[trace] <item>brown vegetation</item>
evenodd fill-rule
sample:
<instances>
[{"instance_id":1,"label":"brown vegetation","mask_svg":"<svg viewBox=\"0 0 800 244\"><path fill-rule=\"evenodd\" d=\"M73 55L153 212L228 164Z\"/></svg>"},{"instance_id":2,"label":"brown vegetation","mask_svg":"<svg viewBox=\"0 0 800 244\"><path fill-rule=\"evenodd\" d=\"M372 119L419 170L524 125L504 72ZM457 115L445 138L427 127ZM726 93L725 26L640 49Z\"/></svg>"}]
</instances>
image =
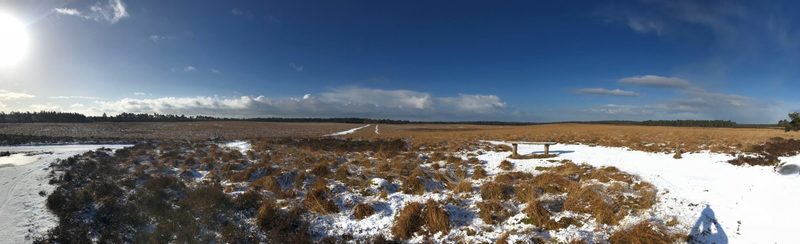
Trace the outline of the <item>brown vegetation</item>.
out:
<instances>
[{"instance_id":1,"label":"brown vegetation","mask_svg":"<svg viewBox=\"0 0 800 244\"><path fill-rule=\"evenodd\" d=\"M443 141L447 141L451 144L467 145L478 140L537 141L555 141L561 143L576 143L620 147L627 147L640 151L674 153L675 143L679 143L684 152L692 152L704 150L710 150L715 152L730 153L747 149L775 137L800 138L800 133L785 133L782 129L772 128L715 128L648 126L619 125L569 124L557 124L518 126L457 125L410 124L408 125L381 125L381 134L377 135L363 130L349 136L355 138L411 138L415 144L433 144ZM506 146L495 146L501 150L511 150Z\"/></svg>"},{"instance_id":2,"label":"brown vegetation","mask_svg":"<svg viewBox=\"0 0 800 244\"><path fill-rule=\"evenodd\" d=\"M609 238L610 243L642 244L666 244L675 242L676 238L668 233L664 227L647 221L643 221L627 229L613 233Z\"/></svg>"},{"instance_id":3,"label":"brown vegetation","mask_svg":"<svg viewBox=\"0 0 800 244\"><path fill-rule=\"evenodd\" d=\"M501 183L497 183L493 181L489 181L480 186L480 193L483 200L508 200L513 192L513 188L508 185Z\"/></svg>"},{"instance_id":4,"label":"brown vegetation","mask_svg":"<svg viewBox=\"0 0 800 244\"><path fill-rule=\"evenodd\" d=\"M353 214L356 219L363 219L370 216L374 214L375 212L374 208L369 204L363 203L358 203L353 209Z\"/></svg>"},{"instance_id":5,"label":"brown vegetation","mask_svg":"<svg viewBox=\"0 0 800 244\"><path fill-rule=\"evenodd\" d=\"M425 204L424 215L424 219L425 225L430 233L434 234L438 232L445 234L449 233L450 228L449 215L441 206L438 202L429 199Z\"/></svg>"},{"instance_id":6,"label":"brown vegetation","mask_svg":"<svg viewBox=\"0 0 800 244\"><path fill-rule=\"evenodd\" d=\"M492 200L476 203L479 210L478 215L485 223L490 224L496 224L504 222L512 213L502 205L499 201Z\"/></svg>"},{"instance_id":7,"label":"brown vegetation","mask_svg":"<svg viewBox=\"0 0 800 244\"><path fill-rule=\"evenodd\" d=\"M395 220L392 230L393 235L397 238L403 240L411 238L423 225L423 220L421 215L423 207L422 203L414 202L410 202L399 212Z\"/></svg>"},{"instance_id":8,"label":"brown vegetation","mask_svg":"<svg viewBox=\"0 0 800 244\"><path fill-rule=\"evenodd\" d=\"M316 212L320 214L329 214L338 212L338 208L336 204L330 198L332 195L328 189L324 185L312 187L307 193L303 201L304 207L310 211ZM318 182L322 182L321 180Z\"/></svg>"},{"instance_id":9,"label":"brown vegetation","mask_svg":"<svg viewBox=\"0 0 800 244\"><path fill-rule=\"evenodd\" d=\"M514 166L512 163L506 160L504 160L500 163L499 167L500 169L508 171L513 170Z\"/></svg>"}]
</instances>

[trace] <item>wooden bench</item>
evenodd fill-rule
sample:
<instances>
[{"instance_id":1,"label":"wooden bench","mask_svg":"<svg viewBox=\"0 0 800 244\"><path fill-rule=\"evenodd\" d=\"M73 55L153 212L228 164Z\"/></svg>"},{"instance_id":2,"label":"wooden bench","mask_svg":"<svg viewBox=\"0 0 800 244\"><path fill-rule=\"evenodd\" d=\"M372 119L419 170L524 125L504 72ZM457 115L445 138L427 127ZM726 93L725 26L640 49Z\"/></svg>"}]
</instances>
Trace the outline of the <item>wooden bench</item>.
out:
<instances>
[{"instance_id":1,"label":"wooden bench","mask_svg":"<svg viewBox=\"0 0 800 244\"><path fill-rule=\"evenodd\" d=\"M515 141L510 141L512 142L507 142L512 144L513 148L512 157L518 157L519 155L517 152L518 144L537 145L544 145L544 154L542 155L548 156L549 154L549 146L559 144L556 142L535 142Z\"/></svg>"}]
</instances>

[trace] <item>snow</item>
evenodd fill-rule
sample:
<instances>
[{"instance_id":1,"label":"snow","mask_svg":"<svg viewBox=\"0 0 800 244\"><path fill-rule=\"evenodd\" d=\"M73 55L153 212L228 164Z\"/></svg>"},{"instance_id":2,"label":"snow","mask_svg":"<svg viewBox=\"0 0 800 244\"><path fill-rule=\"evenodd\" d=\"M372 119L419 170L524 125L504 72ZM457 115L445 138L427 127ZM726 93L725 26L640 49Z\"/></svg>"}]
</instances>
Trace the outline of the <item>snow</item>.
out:
<instances>
[{"instance_id":1,"label":"snow","mask_svg":"<svg viewBox=\"0 0 800 244\"><path fill-rule=\"evenodd\" d=\"M339 136L344 135L351 134L359 130L370 126L372 124L368 124L363 126L347 130L334 133L326 135L327 136Z\"/></svg>"},{"instance_id":2,"label":"snow","mask_svg":"<svg viewBox=\"0 0 800 244\"><path fill-rule=\"evenodd\" d=\"M379 129L379 125L375 125L375 128L374 133L378 135L380 135Z\"/></svg>"},{"instance_id":3,"label":"snow","mask_svg":"<svg viewBox=\"0 0 800 244\"><path fill-rule=\"evenodd\" d=\"M49 212L45 206L46 197L40 196L39 191L52 192L53 186L48 184L48 168L50 164L58 159L62 159L88 151L103 147L107 148L118 149L128 145L59 145L55 146L6 146L0 147L0 152L10 151L12 156L0 157L0 231L0 243L27 243L32 242L32 238L39 234L56 225L57 218Z\"/></svg>"},{"instance_id":4,"label":"snow","mask_svg":"<svg viewBox=\"0 0 800 244\"><path fill-rule=\"evenodd\" d=\"M252 146L249 142L245 141L230 141L232 142L228 142L221 144L222 147L227 148L235 149L239 150L243 154L250 150Z\"/></svg>"},{"instance_id":5,"label":"snow","mask_svg":"<svg viewBox=\"0 0 800 244\"><path fill-rule=\"evenodd\" d=\"M795 208L800 201L800 175L780 175L771 167L735 166L727 163L733 156L709 152L685 153L682 159L674 159L672 154L635 151L625 148L564 144L550 146L551 153L558 154L557 158L516 160L507 158L511 152L474 151L461 153L476 153L490 176L503 171L497 168L502 160L508 160L515 164L515 171L539 173L535 168L553 166L558 164L548 160L568 159L576 163L585 163L596 167L613 166L623 171L638 175L658 188L658 202L649 210L641 214L628 216L617 226L599 225L590 219L580 227L573 226L555 231L546 231L540 235L566 242L579 237L597 241L605 240L610 233L645 220L660 220L665 222L675 217L680 223L672 229L695 235L694 243L794 243L796 238L796 224L800 217L800 212ZM342 211L338 214L316 216L311 222L311 231L316 236L352 234L355 238L366 238L380 234L390 237L395 216L407 202L423 202L428 199L443 200L449 197L448 192L430 191L422 195L410 195L399 192L390 193L385 200L375 195L363 196L358 193L343 191L336 194L336 201ZM477 216L476 203L481 201L479 194L460 195L461 205L445 204L452 226L451 232L434 239L445 242L461 241L470 242L493 242L504 232L514 230L509 238L511 244L518 240L529 241L534 226L523 223L524 213L517 213L504 222L493 226L485 223ZM376 214L363 220L352 218L352 205L347 202L366 202L376 207ZM398 188L400 181L391 182L375 177L371 182L371 192L377 192L382 188ZM535 145L518 145L521 154L542 153L544 147ZM554 215L555 219L577 214L565 211ZM800 162L800 156L780 158L787 162ZM409 242L420 242L424 240L422 236L415 236ZM477 234L469 235L465 228L476 230Z\"/></svg>"},{"instance_id":6,"label":"snow","mask_svg":"<svg viewBox=\"0 0 800 244\"><path fill-rule=\"evenodd\" d=\"M597 167L604 166L613 166L629 173L635 174L659 188L659 214L666 216L676 216L681 223L690 225L719 223L715 226L725 232L708 236L707 241L720 243L724 240L736 243L796 243L796 221L800 219L800 212L795 208L800 201L800 175L779 175L772 167L758 166L735 166L726 162L734 156L707 152L683 154L683 159L674 159L671 154L641 152L623 148L560 144L551 147L552 152L561 153L557 159L568 159L578 163L586 163ZM510 153L487 153L478 159L494 161L503 159ZM541 153L541 146L520 145L518 153L526 154L534 152ZM800 156L781 158L786 162L800 162ZM520 166L532 161L542 161L541 160L510 160Z\"/></svg>"}]
</instances>

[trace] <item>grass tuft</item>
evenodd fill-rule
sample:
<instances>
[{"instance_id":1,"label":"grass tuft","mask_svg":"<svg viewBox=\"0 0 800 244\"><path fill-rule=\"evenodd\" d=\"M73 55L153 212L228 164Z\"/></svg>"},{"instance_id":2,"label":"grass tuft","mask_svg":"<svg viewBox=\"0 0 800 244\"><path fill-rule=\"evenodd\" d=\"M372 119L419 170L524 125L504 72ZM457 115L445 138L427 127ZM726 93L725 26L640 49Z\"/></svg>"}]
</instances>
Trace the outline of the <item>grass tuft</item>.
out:
<instances>
[{"instance_id":1,"label":"grass tuft","mask_svg":"<svg viewBox=\"0 0 800 244\"><path fill-rule=\"evenodd\" d=\"M425 205L424 214L424 221L428 231L432 234L440 232L444 234L449 233L450 228L449 215L441 206L439 203L429 198Z\"/></svg>"},{"instance_id":2,"label":"grass tuft","mask_svg":"<svg viewBox=\"0 0 800 244\"><path fill-rule=\"evenodd\" d=\"M508 160L504 160L500 163L499 168L503 170L509 171L514 169L514 165L510 162Z\"/></svg>"},{"instance_id":3,"label":"grass tuft","mask_svg":"<svg viewBox=\"0 0 800 244\"><path fill-rule=\"evenodd\" d=\"M621 230L612 234L609 239L610 243L648 244L673 243L676 239L668 233L665 227L654 224L648 221L643 221L627 229Z\"/></svg>"},{"instance_id":4,"label":"grass tuft","mask_svg":"<svg viewBox=\"0 0 800 244\"><path fill-rule=\"evenodd\" d=\"M411 238L416 232L420 230L423 224L423 220L421 215L423 208L422 204L418 202L410 202L399 212L395 220L394 224L392 228L392 233L395 238L402 240L406 240Z\"/></svg>"},{"instance_id":5,"label":"grass tuft","mask_svg":"<svg viewBox=\"0 0 800 244\"><path fill-rule=\"evenodd\" d=\"M363 203L359 203L354 207L353 214L355 218L360 220L368 217L373 215L375 212L374 207L373 207L369 204Z\"/></svg>"}]
</instances>

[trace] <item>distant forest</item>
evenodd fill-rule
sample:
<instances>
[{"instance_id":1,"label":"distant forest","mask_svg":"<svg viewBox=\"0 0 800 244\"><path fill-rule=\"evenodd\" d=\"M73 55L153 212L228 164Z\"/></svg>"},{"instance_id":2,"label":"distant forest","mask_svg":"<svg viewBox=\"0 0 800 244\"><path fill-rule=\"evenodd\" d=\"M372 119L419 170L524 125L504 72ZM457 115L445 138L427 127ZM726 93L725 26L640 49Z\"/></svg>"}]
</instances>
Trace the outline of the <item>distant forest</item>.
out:
<instances>
[{"instance_id":1,"label":"distant forest","mask_svg":"<svg viewBox=\"0 0 800 244\"><path fill-rule=\"evenodd\" d=\"M546 123L522 122L482 121L455 121L451 122L435 121L419 121L359 118L226 118L206 116L194 116L159 114L155 113L149 114L122 113L117 115L88 116L78 113L71 113L47 111L39 112L0 112L0 123L81 123L104 122L185 122L208 121L247 121L270 122L319 122L352 123L356 124L369 123L392 124L463 124L486 125L530 125L564 123L595 124L624 125L667 126L696 127L775 127L777 124L763 124L759 125L747 124L738 124L732 121L724 120L658 120L636 121L570 121Z\"/></svg>"}]
</instances>

